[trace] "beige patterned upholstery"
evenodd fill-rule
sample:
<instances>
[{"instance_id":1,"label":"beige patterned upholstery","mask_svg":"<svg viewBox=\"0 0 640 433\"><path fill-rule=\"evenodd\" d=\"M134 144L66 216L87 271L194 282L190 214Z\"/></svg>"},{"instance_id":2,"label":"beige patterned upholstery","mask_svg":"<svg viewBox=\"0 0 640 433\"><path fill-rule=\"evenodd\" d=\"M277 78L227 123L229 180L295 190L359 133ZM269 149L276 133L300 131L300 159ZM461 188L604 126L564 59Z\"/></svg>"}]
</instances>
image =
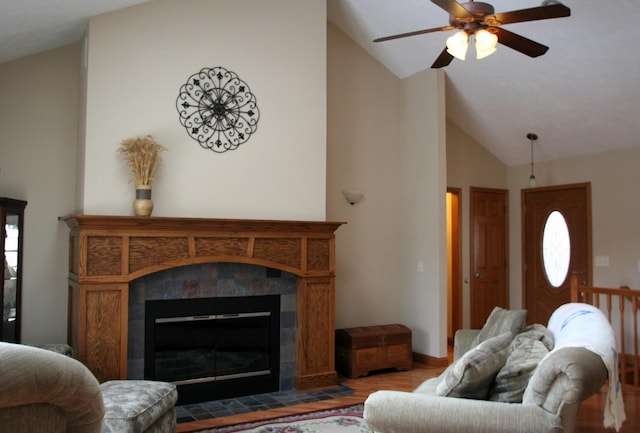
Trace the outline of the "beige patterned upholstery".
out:
<instances>
[{"instance_id":1,"label":"beige patterned upholstery","mask_svg":"<svg viewBox=\"0 0 640 433\"><path fill-rule=\"evenodd\" d=\"M111 381L100 385L94 376L83 364L67 355L42 348L10 343L0 343L0 432L24 433L100 433L173 433L176 427L175 404L177 400L177 391L173 384L150 381Z\"/></svg>"},{"instance_id":2,"label":"beige patterned upholstery","mask_svg":"<svg viewBox=\"0 0 640 433\"><path fill-rule=\"evenodd\" d=\"M530 378L521 401L517 403L468 398L444 397L436 394L444 375L427 380L413 392L385 390L372 393L365 402L364 417L371 428L378 433L561 433L570 433L574 431L579 407L582 401L598 391L607 380L608 373L601 356L586 347L554 347L552 351L541 355L542 359L533 370L523 369ZM458 360L477 343L478 330L460 330L455 335L454 360ZM548 343L544 335L533 335L536 340ZM560 339L564 330L560 329L553 335L554 339ZM507 370L516 367L506 362ZM522 343L518 338L515 347Z\"/></svg>"},{"instance_id":3,"label":"beige patterned upholstery","mask_svg":"<svg viewBox=\"0 0 640 433\"><path fill-rule=\"evenodd\" d=\"M175 404L177 400L177 394L175 386L171 383L139 380L116 380L105 382L101 386L106 411L102 429L102 433L134 433L143 432L150 433L171 432L175 431L176 425Z\"/></svg>"},{"instance_id":4,"label":"beige patterned upholstery","mask_svg":"<svg viewBox=\"0 0 640 433\"><path fill-rule=\"evenodd\" d=\"M104 413L104 408L101 391L97 380L85 366L76 360L54 352L28 346L8 343L0 343L0 425L6 432L70 432L85 433L100 432Z\"/></svg>"}]
</instances>

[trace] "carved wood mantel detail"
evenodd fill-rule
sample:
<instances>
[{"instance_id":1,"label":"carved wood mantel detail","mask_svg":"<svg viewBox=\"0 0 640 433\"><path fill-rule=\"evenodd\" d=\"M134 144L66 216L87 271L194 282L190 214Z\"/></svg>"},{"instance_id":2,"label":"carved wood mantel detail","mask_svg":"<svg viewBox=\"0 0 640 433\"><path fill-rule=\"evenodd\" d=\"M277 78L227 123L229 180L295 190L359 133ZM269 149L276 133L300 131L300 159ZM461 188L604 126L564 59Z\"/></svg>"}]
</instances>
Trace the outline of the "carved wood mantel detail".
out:
<instances>
[{"instance_id":1,"label":"carved wood mantel detail","mask_svg":"<svg viewBox=\"0 0 640 433\"><path fill-rule=\"evenodd\" d=\"M166 269L198 263L229 262L253 264L280 269L297 275L297 353L295 385L299 389L308 389L338 383L334 362L335 270L335 232L342 222L279 221L189 218L72 215L60 218L70 229L69 272L69 317L68 340L80 360L88 366L100 381L127 378L128 295L130 282L142 276Z\"/></svg>"}]
</instances>

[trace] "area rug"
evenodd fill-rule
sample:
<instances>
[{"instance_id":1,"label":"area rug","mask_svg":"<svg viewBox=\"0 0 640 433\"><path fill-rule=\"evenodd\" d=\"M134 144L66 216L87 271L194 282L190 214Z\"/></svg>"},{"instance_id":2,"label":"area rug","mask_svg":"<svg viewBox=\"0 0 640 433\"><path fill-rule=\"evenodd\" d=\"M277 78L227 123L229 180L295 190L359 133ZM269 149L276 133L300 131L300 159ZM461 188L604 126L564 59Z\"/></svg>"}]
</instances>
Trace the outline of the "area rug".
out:
<instances>
[{"instance_id":1,"label":"area rug","mask_svg":"<svg viewBox=\"0 0 640 433\"><path fill-rule=\"evenodd\" d=\"M262 421L204 430L197 433L373 433L362 418L363 410L363 404L351 406L283 417Z\"/></svg>"}]
</instances>

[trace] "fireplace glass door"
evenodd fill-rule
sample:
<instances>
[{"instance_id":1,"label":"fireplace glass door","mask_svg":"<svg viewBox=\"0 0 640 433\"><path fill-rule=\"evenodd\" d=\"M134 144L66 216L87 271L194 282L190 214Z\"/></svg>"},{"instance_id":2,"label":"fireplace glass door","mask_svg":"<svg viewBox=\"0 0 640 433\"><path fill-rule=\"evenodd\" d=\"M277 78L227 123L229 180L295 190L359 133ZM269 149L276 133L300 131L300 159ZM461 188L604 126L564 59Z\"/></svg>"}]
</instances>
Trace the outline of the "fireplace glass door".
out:
<instances>
[{"instance_id":1,"label":"fireplace glass door","mask_svg":"<svg viewBox=\"0 0 640 433\"><path fill-rule=\"evenodd\" d=\"M155 379L169 381L181 384L195 381L222 380L259 375L270 374L271 363L270 358L270 327L271 313L267 311L263 312L160 318L155 319Z\"/></svg>"},{"instance_id":2,"label":"fireplace glass door","mask_svg":"<svg viewBox=\"0 0 640 433\"><path fill-rule=\"evenodd\" d=\"M144 375L146 379L172 382L178 385L179 404L274 391L279 391L280 357L280 296L276 295L156 300L146 300L145 305L145 328Z\"/></svg>"}]
</instances>

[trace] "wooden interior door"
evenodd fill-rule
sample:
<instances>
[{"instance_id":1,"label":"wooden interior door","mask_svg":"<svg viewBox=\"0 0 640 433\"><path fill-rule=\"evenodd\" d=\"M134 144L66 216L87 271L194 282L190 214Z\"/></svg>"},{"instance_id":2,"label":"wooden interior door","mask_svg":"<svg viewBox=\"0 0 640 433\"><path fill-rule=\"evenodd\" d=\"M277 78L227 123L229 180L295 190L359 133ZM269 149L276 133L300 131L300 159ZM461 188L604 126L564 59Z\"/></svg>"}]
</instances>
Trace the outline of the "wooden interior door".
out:
<instances>
[{"instance_id":1,"label":"wooden interior door","mask_svg":"<svg viewBox=\"0 0 640 433\"><path fill-rule=\"evenodd\" d=\"M551 314L559 306L570 301L570 277L573 271L580 273L585 284L590 284L592 278L591 255L591 226L590 183L538 188L522 190L523 240L523 291L524 307L528 310L527 322L546 325ZM551 283L545 269L543 257L543 233L549 217L553 211L558 211L564 218L569 234L569 260L567 274L564 280L557 285Z\"/></svg>"},{"instance_id":2,"label":"wooden interior door","mask_svg":"<svg viewBox=\"0 0 640 433\"><path fill-rule=\"evenodd\" d=\"M470 310L471 328L480 329L495 306L509 308L508 285L508 191L504 190L490 189L471 187L470 192L471 207L470 211L471 229L471 268L470 289Z\"/></svg>"}]
</instances>

